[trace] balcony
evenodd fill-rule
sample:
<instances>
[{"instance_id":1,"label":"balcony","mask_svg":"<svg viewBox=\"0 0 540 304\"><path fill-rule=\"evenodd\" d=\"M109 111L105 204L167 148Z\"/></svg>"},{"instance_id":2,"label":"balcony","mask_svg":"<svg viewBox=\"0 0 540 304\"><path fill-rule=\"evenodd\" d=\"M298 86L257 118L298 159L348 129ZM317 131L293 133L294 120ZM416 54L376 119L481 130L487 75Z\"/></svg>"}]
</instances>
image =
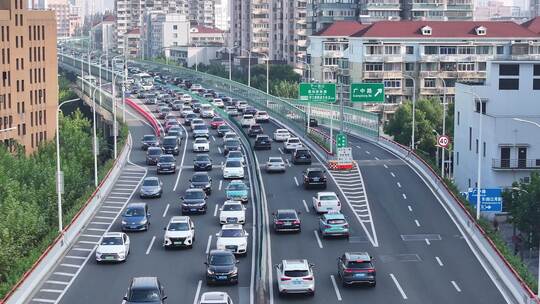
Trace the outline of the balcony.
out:
<instances>
[{"instance_id":1,"label":"balcony","mask_svg":"<svg viewBox=\"0 0 540 304\"><path fill-rule=\"evenodd\" d=\"M383 58L384 62L403 62L404 60L404 56L397 54L395 55L384 55Z\"/></svg>"},{"instance_id":2,"label":"balcony","mask_svg":"<svg viewBox=\"0 0 540 304\"><path fill-rule=\"evenodd\" d=\"M364 71L364 78L373 79L382 79L384 76L384 72L380 71Z\"/></svg>"},{"instance_id":3,"label":"balcony","mask_svg":"<svg viewBox=\"0 0 540 304\"><path fill-rule=\"evenodd\" d=\"M367 3L366 6L366 8L368 11L373 10L397 10L397 11L401 9L400 3Z\"/></svg>"},{"instance_id":4,"label":"balcony","mask_svg":"<svg viewBox=\"0 0 540 304\"><path fill-rule=\"evenodd\" d=\"M383 73L383 77L384 79L393 78L402 78L403 76L403 75L402 71L384 71Z\"/></svg>"},{"instance_id":5,"label":"balcony","mask_svg":"<svg viewBox=\"0 0 540 304\"><path fill-rule=\"evenodd\" d=\"M473 10L472 5L468 5L458 4L455 5L450 3L447 5L447 9L450 10L457 10L461 11L462 10L467 11L471 11Z\"/></svg>"},{"instance_id":6,"label":"balcony","mask_svg":"<svg viewBox=\"0 0 540 304\"><path fill-rule=\"evenodd\" d=\"M527 170L540 169L540 159L492 159L492 169L497 170Z\"/></svg>"},{"instance_id":7,"label":"balcony","mask_svg":"<svg viewBox=\"0 0 540 304\"><path fill-rule=\"evenodd\" d=\"M367 62L383 62L383 55L366 55L368 54L364 55L364 60Z\"/></svg>"},{"instance_id":8,"label":"balcony","mask_svg":"<svg viewBox=\"0 0 540 304\"><path fill-rule=\"evenodd\" d=\"M344 57L342 51L323 51L323 56L329 58L340 58Z\"/></svg>"},{"instance_id":9,"label":"balcony","mask_svg":"<svg viewBox=\"0 0 540 304\"><path fill-rule=\"evenodd\" d=\"M445 7L443 3L413 3L412 6L412 11L416 11L421 10L419 11L430 10L444 10Z\"/></svg>"}]
</instances>

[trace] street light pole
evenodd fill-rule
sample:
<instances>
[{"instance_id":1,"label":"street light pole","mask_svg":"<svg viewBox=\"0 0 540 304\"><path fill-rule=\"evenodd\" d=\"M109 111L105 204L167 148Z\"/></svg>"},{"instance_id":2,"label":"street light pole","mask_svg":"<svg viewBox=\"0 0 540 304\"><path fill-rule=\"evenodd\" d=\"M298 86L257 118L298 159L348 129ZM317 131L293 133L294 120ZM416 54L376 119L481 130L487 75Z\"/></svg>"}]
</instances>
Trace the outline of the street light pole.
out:
<instances>
[{"instance_id":1,"label":"street light pole","mask_svg":"<svg viewBox=\"0 0 540 304\"><path fill-rule=\"evenodd\" d=\"M107 56L108 55L104 54L99 57L99 87L103 86L102 85L102 60L103 56ZM102 105L102 94L100 94L99 97L99 104Z\"/></svg>"},{"instance_id":2,"label":"street light pole","mask_svg":"<svg viewBox=\"0 0 540 304\"><path fill-rule=\"evenodd\" d=\"M114 57L113 56L112 63L112 97L113 119L113 129L114 155L114 159L118 158L117 157L117 134L118 132L117 121L116 96L116 92L115 83L117 75L116 76L115 67L115 61L124 55L118 55Z\"/></svg>"},{"instance_id":3,"label":"street light pole","mask_svg":"<svg viewBox=\"0 0 540 304\"><path fill-rule=\"evenodd\" d=\"M442 77L438 76L436 77L442 80L443 86L443 99L442 103L443 109L443 119L442 132L442 136L446 136L446 125L445 127L446 121L446 83L445 81ZM441 146L441 176L444 180L445 174L445 148Z\"/></svg>"},{"instance_id":4,"label":"street light pole","mask_svg":"<svg viewBox=\"0 0 540 304\"><path fill-rule=\"evenodd\" d=\"M411 76L407 75L403 75L404 77L412 80L413 84L412 106L412 125L411 144L411 150L415 150L415 131L416 125L415 118L416 98L416 83L415 79Z\"/></svg>"},{"instance_id":5,"label":"street light pole","mask_svg":"<svg viewBox=\"0 0 540 304\"><path fill-rule=\"evenodd\" d=\"M98 184L98 170L97 166L98 162L97 163L98 149L97 127L96 111L95 96L95 94L97 89L102 87L102 85L96 87L94 87L94 89L91 94L93 109L93 143L94 165L94 173L95 185L97 188ZM105 82L104 86L110 83L106 83ZM100 95L101 97L101 92Z\"/></svg>"}]
</instances>

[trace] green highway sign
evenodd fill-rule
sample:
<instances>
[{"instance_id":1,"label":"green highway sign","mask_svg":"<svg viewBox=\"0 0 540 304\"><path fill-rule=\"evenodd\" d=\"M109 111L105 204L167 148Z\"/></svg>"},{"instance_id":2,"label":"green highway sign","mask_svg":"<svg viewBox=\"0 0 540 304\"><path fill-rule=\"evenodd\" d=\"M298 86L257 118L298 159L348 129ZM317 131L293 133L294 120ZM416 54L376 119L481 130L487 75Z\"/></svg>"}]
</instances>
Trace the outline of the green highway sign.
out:
<instances>
[{"instance_id":1,"label":"green highway sign","mask_svg":"<svg viewBox=\"0 0 540 304\"><path fill-rule=\"evenodd\" d=\"M384 87L384 83L352 83L350 86L350 98L351 102L376 103L383 103L385 100Z\"/></svg>"},{"instance_id":2,"label":"green highway sign","mask_svg":"<svg viewBox=\"0 0 540 304\"><path fill-rule=\"evenodd\" d=\"M339 148L344 148L348 146L348 142L346 134L342 133L338 133L336 137L336 147Z\"/></svg>"},{"instance_id":3,"label":"green highway sign","mask_svg":"<svg viewBox=\"0 0 540 304\"><path fill-rule=\"evenodd\" d=\"M336 102L336 85L332 83L300 83L299 88L299 97L301 101L316 102Z\"/></svg>"}]
</instances>

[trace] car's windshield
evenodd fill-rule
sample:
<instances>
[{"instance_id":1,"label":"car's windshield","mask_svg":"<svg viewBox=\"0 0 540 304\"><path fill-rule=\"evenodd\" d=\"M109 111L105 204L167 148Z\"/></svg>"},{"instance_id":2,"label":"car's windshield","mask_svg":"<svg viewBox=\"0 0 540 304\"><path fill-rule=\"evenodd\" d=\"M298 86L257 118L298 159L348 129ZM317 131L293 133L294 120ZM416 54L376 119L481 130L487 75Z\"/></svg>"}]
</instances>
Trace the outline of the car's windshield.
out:
<instances>
[{"instance_id":1,"label":"car's windshield","mask_svg":"<svg viewBox=\"0 0 540 304\"><path fill-rule=\"evenodd\" d=\"M365 261L349 261L347 264L348 269L349 268L358 269L368 269L373 268L371 262Z\"/></svg>"},{"instance_id":2,"label":"car's windshield","mask_svg":"<svg viewBox=\"0 0 540 304\"><path fill-rule=\"evenodd\" d=\"M208 182L209 180L209 176L205 174L195 174L197 175L193 175L192 180L194 182Z\"/></svg>"},{"instance_id":3,"label":"car's windshield","mask_svg":"<svg viewBox=\"0 0 540 304\"><path fill-rule=\"evenodd\" d=\"M229 153L227 157L230 158L242 158L243 156L241 152L239 151L233 151L229 152Z\"/></svg>"},{"instance_id":4,"label":"car's windshield","mask_svg":"<svg viewBox=\"0 0 540 304\"><path fill-rule=\"evenodd\" d=\"M194 130L205 130L209 129L205 126L207 125L199 124L201 125L196 125L194 126Z\"/></svg>"},{"instance_id":5,"label":"car's windshield","mask_svg":"<svg viewBox=\"0 0 540 304\"><path fill-rule=\"evenodd\" d=\"M221 232L221 237L242 237L243 235L243 230L241 229L223 229Z\"/></svg>"},{"instance_id":6,"label":"car's windshield","mask_svg":"<svg viewBox=\"0 0 540 304\"><path fill-rule=\"evenodd\" d=\"M175 145L177 140L176 138L166 138L163 140L163 144L166 145Z\"/></svg>"},{"instance_id":7,"label":"car's windshield","mask_svg":"<svg viewBox=\"0 0 540 304\"><path fill-rule=\"evenodd\" d=\"M337 200L336 196L332 195L322 195L321 197L320 195L320 200Z\"/></svg>"},{"instance_id":8,"label":"car's windshield","mask_svg":"<svg viewBox=\"0 0 540 304\"><path fill-rule=\"evenodd\" d=\"M308 174L308 176L313 177L320 177L324 174L323 173L322 171L309 171Z\"/></svg>"},{"instance_id":9,"label":"car's windshield","mask_svg":"<svg viewBox=\"0 0 540 304\"><path fill-rule=\"evenodd\" d=\"M218 266L225 266L234 264L235 260L233 255L223 255L219 254L221 255L212 255L210 258L209 264L211 265Z\"/></svg>"},{"instance_id":10,"label":"car's windshield","mask_svg":"<svg viewBox=\"0 0 540 304\"><path fill-rule=\"evenodd\" d=\"M195 143L207 143L207 140L203 138L199 138L195 140Z\"/></svg>"},{"instance_id":11,"label":"car's windshield","mask_svg":"<svg viewBox=\"0 0 540 304\"><path fill-rule=\"evenodd\" d=\"M270 157L269 162L274 163L281 163L283 162L282 159L278 158L271 158Z\"/></svg>"},{"instance_id":12,"label":"car's windshield","mask_svg":"<svg viewBox=\"0 0 540 304\"><path fill-rule=\"evenodd\" d=\"M309 271L307 270L289 270L284 272L285 276L290 277L304 277L309 275Z\"/></svg>"},{"instance_id":13,"label":"car's windshield","mask_svg":"<svg viewBox=\"0 0 540 304\"><path fill-rule=\"evenodd\" d=\"M171 130L168 132L168 136L176 136L180 135L180 132L177 130Z\"/></svg>"},{"instance_id":14,"label":"car's windshield","mask_svg":"<svg viewBox=\"0 0 540 304\"><path fill-rule=\"evenodd\" d=\"M196 157L196 161L203 162L211 160L209 158L209 156L205 155L204 155L199 155Z\"/></svg>"},{"instance_id":15,"label":"car's windshield","mask_svg":"<svg viewBox=\"0 0 540 304\"><path fill-rule=\"evenodd\" d=\"M156 139L157 138L153 135L145 135L143 138L144 141L155 141Z\"/></svg>"},{"instance_id":16,"label":"car's windshield","mask_svg":"<svg viewBox=\"0 0 540 304\"><path fill-rule=\"evenodd\" d=\"M149 149L148 152L149 155L153 155L153 156L161 154L161 150L159 149Z\"/></svg>"},{"instance_id":17,"label":"car's windshield","mask_svg":"<svg viewBox=\"0 0 540 304\"><path fill-rule=\"evenodd\" d=\"M289 138L288 143L299 143L300 142L299 139L294 139L296 138L292 139L290 139Z\"/></svg>"},{"instance_id":18,"label":"car's windshield","mask_svg":"<svg viewBox=\"0 0 540 304\"><path fill-rule=\"evenodd\" d=\"M229 183L228 190L246 190L247 188L247 186L245 184L241 183L231 183L230 185Z\"/></svg>"},{"instance_id":19,"label":"car's windshield","mask_svg":"<svg viewBox=\"0 0 540 304\"><path fill-rule=\"evenodd\" d=\"M135 208L131 207L130 209L129 206L124 215L127 217L135 217L144 216L144 209L142 208Z\"/></svg>"},{"instance_id":20,"label":"car's windshield","mask_svg":"<svg viewBox=\"0 0 540 304\"><path fill-rule=\"evenodd\" d=\"M229 126L225 125L222 125L218 127L219 132L220 131L224 131L229 130Z\"/></svg>"},{"instance_id":21,"label":"car's windshield","mask_svg":"<svg viewBox=\"0 0 540 304\"><path fill-rule=\"evenodd\" d=\"M203 191L187 191L185 197L187 199L203 199L205 194L204 193Z\"/></svg>"},{"instance_id":22,"label":"car's windshield","mask_svg":"<svg viewBox=\"0 0 540 304\"><path fill-rule=\"evenodd\" d=\"M159 160L159 162L175 162L175 160L173 156L169 155L162 155Z\"/></svg>"},{"instance_id":23,"label":"car's windshield","mask_svg":"<svg viewBox=\"0 0 540 304\"><path fill-rule=\"evenodd\" d=\"M240 161L236 161L232 160L234 161L227 161L225 165L225 167L230 168L237 168L242 166Z\"/></svg>"},{"instance_id":24,"label":"car's windshield","mask_svg":"<svg viewBox=\"0 0 540 304\"><path fill-rule=\"evenodd\" d=\"M240 145L240 142L237 140L227 140L225 143L226 147L227 146L235 147Z\"/></svg>"},{"instance_id":25,"label":"car's windshield","mask_svg":"<svg viewBox=\"0 0 540 304\"><path fill-rule=\"evenodd\" d=\"M102 242L101 240L101 245L121 245L123 244L122 237L103 237Z\"/></svg>"},{"instance_id":26,"label":"car's windshield","mask_svg":"<svg viewBox=\"0 0 540 304\"><path fill-rule=\"evenodd\" d=\"M184 222L178 222L174 223L170 223L168 227L168 230L171 231L187 231L189 230L189 226L188 223Z\"/></svg>"},{"instance_id":27,"label":"car's windshield","mask_svg":"<svg viewBox=\"0 0 540 304\"><path fill-rule=\"evenodd\" d=\"M223 211L242 211L242 206L239 204L225 204L223 207Z\"/></svg>"},{"instance_id":28,"label":"car's windshield","mask_svg":"<svg viewBox=\"0 0 540 304\"><path fill-rule=\"evenodd\" d=\"M159 185L159 181L156 179L145 179L143 183L143 186L157 186Z\"/></svg>"},{"instance_id":29,"label":"car's windshield","mask_svg":"<svg viewBox=\"0 0 540 304\"><path fill-rule=\"evenodd\" d=\"M136 288L138 289L131 289L131 292L128 301L133 302L154 302L159 301L161 300L159 294L158 290L152 289L140 289Z\"/></svg>"}]
</instances>

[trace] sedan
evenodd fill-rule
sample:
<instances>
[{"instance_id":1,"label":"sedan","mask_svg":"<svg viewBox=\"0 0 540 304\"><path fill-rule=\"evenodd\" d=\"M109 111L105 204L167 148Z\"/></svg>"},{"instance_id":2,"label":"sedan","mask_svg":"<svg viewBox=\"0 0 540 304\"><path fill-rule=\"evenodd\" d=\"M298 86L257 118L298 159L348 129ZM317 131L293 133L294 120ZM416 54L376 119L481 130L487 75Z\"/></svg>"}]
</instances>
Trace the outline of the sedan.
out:
<instances>
[{"instance_id":1,"label":"sedan","mask_svg":"<svg viewBox=\"0 0 540 304\"><path fill-rule=\"evenodd\" d=\"M288 130L286 129L277 129L273 134L274 140L277 141L285 141L291 137L291 136Z\"/></svg>"},{"instance_id":2,"label":"sedan","mask_svg":"<svg viewBox=\"0 0 540 304\"><path fill-rule=\"evenodd\" d=\"M193 143L193 152L209 152L209 143L207 139L205 138L200 138L202 137L195 139Z\"/></svg>"},{"instance_id":3,"label":"sedan","mask_svg":"<svg viewBox=\"0 0 540 304\"><path fill-rule=\"evenodd\" d=\"M225 190L227 199L231 200L240 201L244 203L247 203L248 199L248 192L249 188L248 187L243 181L239 180L232 180L227 186Z\"/></svg>"},{"instance_id":4,"label":"sedan","mask_svg":"<svg viewBox=\"0 0 540 304\"><path fill-rule=\"evenodd\" d=\"M313 207L317 213L323 213L331 211L341 211L341 204L339 198L335 192L318 192L312 199Z\"/></svg>"},{"instance_id":5,"label":"sedan","mask_svg":"<svg viewBox=\"0 0 540 304\"><path fill-rule=\"evenodd\" d=\"M270 117L267 112L263 111L258 111L255 115L255 119L257 123L262 122L260 123L268 122L270 118Z\"/></svg>"},{"instance_id":6,"label":"sedan","mask_svg":"<svg viewBox=\"0 0 540 304\"><path fill-rule=\"evenodd\" d=\"M224 224L220 232L216 234L217 238L216 245L217 250L229 250L235 254L242 255L247 254L248 239L247 238L249 234L244 230L242 224Z\"/></svg>"},{"instance_id":7,"label":"sedan","mask_svg":"<svg viewBox=\"0 0 540 304\"><path fill-rule=\"evenodd\" d=\"M97 262L104 262L108 261L115 262L122 262L126 260L130 250L130 240L128 235L124 233L120 232L108 232L103 235L99 244L96 249L95 256Z\"/></svg>"},{"instance_id":8,"label":"sedan","mask_svg":"<svg viewBox=\"0 0 540 304\"><path fill-rule=\"evenodd\" d=\"M149 220L150 216L147 203L131 203L127 205L127 206L122 216L122 231L135 231L148 230L150 224Z\"/></svg>"},{"instance_id":9,"label":"sedan","mask_svg":"<svg viewBox=\"0 0 540 304\"><path fill-rule=\"evenodd\" d=\"M248 134L249 137L255 137L258 135L263 134L263 129L261 125L259 124L254 124L249 127Z\"/></svg>"},{"instance_id":10,"label":"sedan","mask_svg":"<svg viewBox=\"0 0 540 304\"><path fill-rule=\"evenodd\" d=\"M162 195L163 190L162 187L162 182L156 177L146 177L143 181L140 190L140 198L160 198Z\"/></svg>"},{"instance_id":11,"label":"sedan","mask_svg":"<svg viewBox=\"0 0 540 304\"><path fill-rule=\"evenodd\" d=\"M158 138L154 135L150 135L144 135L141 141L142 149L142 150L146 150L150 147L159 147L159 142Z\"/></svg>"},{"instance_id":12,"label":"sedan","mask_svg":"<svg viewBox=\"0 0 540 304\"><path fill-rule=\"evenodd\" d=\"M230 160L226 161L223 167L223 178L226 179L232 179L236 178L243 179L244 177L244 168L242 162L238 161L237 161Z\"/></svg>"},{"instance_id":13,"label":"sedan","mask_svg":"<svg viewBox=\"0 0 540 304\"><path fill-rule=\"evenodd\" d=\"M226 161L227 160L233 160L240 161L244 164L245 164L244 157L242 153L242 151L230 151L227 155Z\"/></svg>"},{"instance_id":14,"label":"sedan","mask_svg":"<svg viewBox=\"0 0 540 304\"><path fill-rule=\"evenodd\" d=\"M229 139L224 141L224 145L223 154L226 155L231 151L240 151L241 149L241 144L239 140L237 139Z\"/></svg>"},{"instance_id":15,"label":"sedan","mask_svg":"<svg viewBox=\"0 0 540 304\"><path fill-rule=\"evenodd\" d=\"M285 163L281 157L269 157L269 158L266 164L266 171L270 173L275 172L284 172L286 171L286 167Z\"/></svg>"},{"instance_id":16,"label":"sedan","mask_svg":"<svg viewBox=\"0 0 540 304\"><path fill-rule=\"evenodd\" d=\"M215 117L210 121L210 125L212 129L218 129L218 127L225 124L225 122L223 118L219 117Z\"/></svg>"},{"instance_id":17,"label":"sedan","mask_svg":"<svg viewBox=\"0 0 540 304\"><path fill-rule=\"evenodd\" d=\"M223 137L225 134L226 133L231 131L231 129L228 125L224 124L223 124L217 127L217 133L218 137Z\"/></svg>"},{"instance_id":18,"label":"sedan","mask_svg":"<svg viewBox=\"0 0 540 304\"><path fill-rule=\"evenodd\" d=\"M269 136L265 135L257 135L254 144L254 149L257 150L262 149L266 149L270 150L271 148L271 141Z\"/></svg>"},{"instance_id":19,"label":"sedan","mask_svg":"<svg viewBox=\"0 0 540 304\"><path fill-rule=\"evenodd\" d=\"M206 193L201 189L188 189L183 197L181 197L182 201L181 210L182 208L182 214L189 213L206 213L207 207L206 201L207 197Z\"/></svg>"},{"instance_id":20,"label":"sedan","mask_svg":"<svg viewBox=\"0 0 540 304\"><path fill-rule=\"evenodd\" d=\"M211 193L212 180L208 174L207 172L196 172L189 181L191 182L190 188L202 189L208 195L212 194Z\"/></svg>"},{"instance_id":21,"label":"sedan","mask_svg":"<svg viewBox=\"0 0 540 304\"><path fill-rule=\"evenodd\" d=\"M205 171L212 170L212 161L209 156L208 154L200 154L195 157L193 165L194 167L194 171Z\"/></svg>"},{"instance_id":22,"label":"sedan","mask_svg":"<svg viewBox=\"0 0 540 304\"><path fill-rule=\"evenodd\" d=\"M343 214L336 212L329 212L322 215L319 221L319 231L323 237L332 236L342 236L349 237L349 226Z\"/></svg>"},{"instance_id":23,"label":"sedan","mask_svg":"<svg viewBox=\"0 0 540 304\"><path fill-rule=\"evenodd\" d=\"M246 209L242 203L239 201L226 200L220 210L219 219L221 224L235 224L233 223L244 224L246 216L245 218Z\"/></svg>"},{"instance_id":24,"label":"sedan","mask_svg":"<svg viewBox=\"0 0 540 304\"><path fill-rule=\"evenodd\" d=\"M299 217L300 212L293 209L280 209L273 213L272 212L273 218L273 226L275 232L290 231L301 232L301 221Z\"/></svg>"}]
</instances>

